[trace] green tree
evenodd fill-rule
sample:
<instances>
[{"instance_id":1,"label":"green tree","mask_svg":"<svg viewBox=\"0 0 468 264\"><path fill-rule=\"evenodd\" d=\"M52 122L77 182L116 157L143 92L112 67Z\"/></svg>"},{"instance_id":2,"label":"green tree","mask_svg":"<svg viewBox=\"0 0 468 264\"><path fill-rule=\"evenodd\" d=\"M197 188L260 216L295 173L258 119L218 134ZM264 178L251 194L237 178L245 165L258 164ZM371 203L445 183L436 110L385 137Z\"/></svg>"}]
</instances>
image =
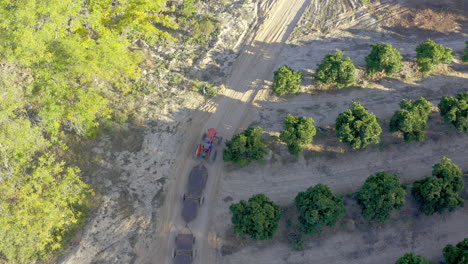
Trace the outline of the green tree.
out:
<instances>
[{"instance_id":1,"label":"green tree","mask_svg":"<svg viewBox=\"0 0 468 264\"><path fill-rule=\"evenodd\" d=\"M194 16L193 15L197 10L197 9L195 5L195 0L184 0L183 3L181 13L182 11L182 14L188 17Z\"/></svg>"},{"instance_id":2,"label":"green tree","mask_svg":"<svg viewBox=\"0 0 468 264\"><path fill-rule=\"evenodd\" d=\"M336 124L337 136L340 142L344 142L354 149L363 148L370 144L376 144L380 142L380 135L382 130L375 115L371 113L358 102L353 102L352 108L340 113L336 120Z\"/></svg>"},{"instance_id":3,"label":"green tree","mask_svg":"<svg viewBox=\"0 0 468 264\"><path fill-rule=\"evenodd\" d=\"M300 230L306 234L312 234L314 233L324 226L333 226L345 216L344 202L342 198L332 193L328 186L320 184L314 186L309 188L304 192L299 192L295 199L295 203L299 214Z\"/></svg>"},{"instance_id":4,"label":"green tree","mask_svg":"<svg viewBox=\"0 0 468 264\"><path fill-rule=\"evenodd\" d=\"M403 99L400 103L401 110L395 112L390 122L390 131L393 132L400 131L404 134L404 139L406 142L415 141L422 141L425 139L425 135L427 128L427 121L432 110L432 104L424 98L422 97L414 101L412 100Z\"/></svg>"},{"instance_id":5,"label":"green tree","mask_svg":"<svg viewBox=\"0 0 468 264\"><path fill-rule=\"evenodd\" d=\"M468 238L465 238L464 240L460 242L455 246L454 246L450 244L446 246L443 250L443 253L446 264L468 264Z\"/></svg>"},{"instance_id":6,"label":"green tree","mask_svg":"<svg viewBox=\"0 0 468 264\"><path fill-rule=\"evenodd\" d=\"M285 130L280 134L280 139L287 144L289 152L292 154L300 154L305 146L312 143L313 138L316 134L316 129L314 125L314 121L312 118L300 117L296 117L288 114L284 122Z\"/></svg>"},{"instance_id":7,"label":"green tree","mask_svg":"<svg viewBox=\"0 0 468 264\"><path fill-rule=\"evenodd\" d=\"M444 96L438 105L439 109L440 109L440 113L443 117L446 123L449 123L454 125L458 131L463 132L468 132L468 92L465 92L458 94L454 97Z\"/></svg>"},{"instance_id":8,"label":"green tree","mask_svg":"<svg viewBox=\"0 0 468 264\"><path fill-rule=\"evenodd\" d=\"M278 227L278 223L281 216L281 209L263 194L258 194L251 197L247 202L243 200L230 206L230 210L232 214L232 222L234 226L234 230L237 235L247 235L256 240L267 240L272 239Z\"/></svg>"},{"instance_id":9,"label":"green tree","mask_svg":"<svg viewBox=\"0 0 468 264\"><path fill-rule=\"evenodd\" d=\"M369 74L374 74L381 71L385 72L386 75L389 76L396 73L400 71L402 66L401 65L402 57L399 51L390 44L384 43L377 43L375 44L370 44L372 49L369 55L365 58L367 65L366 69Z\"/></svg>"},{"instance_id":10,"label":"green tree","mask_svg":"<svg viewBox=\"0 0 468 264\"><path fill-rule=\"evenodd\" d=\"M274 73L273 87L272 88L275 93L279 95L283 95L289 93L298 93L302 79L302 73L294 70L285 65L283 65L276 71Z\"/></svg>"},{"instance_id":11,"label":"green tree","mask_svg":"<svg viewBox=\"0 0 468 264\"><path fill-rule=\"evenodd\" d=\"M459 207L464 207L464 200L457 194L462 191L464 188L462 177L463 173L459 167L453 163L447 157L443 157L441 162L438 163L433 166L433 175L436 177L429 177L416 181L413 185L412 191L413 195L420 205L420 210L427 215L431 215L437 212L442 213L447 210L452 211Z\"/></svg>"},{"instance_id":12,"label":"green tree","mask_svg":"<svg viewBox=\"0 0 468 264\"><path fill-rule=\"evenodd\" d=\"M378 173L368 177L361 189L357 194L356 198L362 209L362 214L365 220L374 220L380 223L382 223L390 218L390 212L395 209L399 209L405 204L405 189L400 184L398 177L394 174L390 174L383 172Z\"/></svg>"},{"instance_id":13,"label":"green tree","mask_svg":"<svg viewBox=\"0 0 468 264\"><path fill-rule=\"evenodd\" d=\"M343 52L340 50L336 50L335 54L331 53L328 53L319 65L315 75L315 79L320 83L329 84L336 84L337 88L342 88L351 85L355 83L355 67L352 61L349 57L343 59Z\"/></svg>"},{"instance_id":14,"label":"green tree","mask_svg":"<svg viewBox=\"0 0 468 264\"><path fill-rule=\"evenodd\" d=\"M83 217L83 208L86 204L90 193L89 187L80 180L78 174L79 170L75 168L65 168L63 162L56 162L54 156L49 154L39 158L39 165L15 172L8 179L0 181L0 190L2 194L0 198L1 211L0 218L0 251L9 262L30 263L38 259L45 259L52 253L62 248L67 233L74 230L77 224Z\"/></svg>"},{"instance_id":15,"label":"green tree","mask_svg":"<svg viewBox=\"0 0 468 264\"><path fill-rule=\"evenodd\" d=\"M465 42L466 46L464 50L464 54L462 58L463 63L464 62L468 62L468 41Z\"/></svg>"},{"instance_id":16,"label":"green tree","mask_svg":"<svg viewBox=\"0 0 468 264\"><path fill-rule=\"evenodd\" d=\"M264 129L257 127L259 128L250 128L241 133L234 135L230 141L226 141L226 148L224 149L223 156L224 161L229 162L233 162L239 165L243 165L250 161L255 160L261 160L266 152L265 147L260 138L260 136Z\"/></svg>"},{"instance_id":17,"label":"green tree","mask_svg":"<svg viewBox=\"0 0 468 264\"><path fill-rule=\"evenodd\" d=\"M445 47L442 45L438 44L428 38L427 40L420 44L416 49L416 54L417 52L416 59L417 63L420 68L421 72L428 73L432 71L434 66L444 63L448 63L452 62L453 58L452 53L452 49Z\"/></svg>"},{"instance_id":18,"label":"green tree","mask_svg":"<svg viewBox=\"0 0 468 264\"><path fill-rule=\"evenodd\" d=\"M408 253L406 254L395 262L395 264L430 264L430 262L420 256L415 255Z\"/></svg>"}]
</instances>

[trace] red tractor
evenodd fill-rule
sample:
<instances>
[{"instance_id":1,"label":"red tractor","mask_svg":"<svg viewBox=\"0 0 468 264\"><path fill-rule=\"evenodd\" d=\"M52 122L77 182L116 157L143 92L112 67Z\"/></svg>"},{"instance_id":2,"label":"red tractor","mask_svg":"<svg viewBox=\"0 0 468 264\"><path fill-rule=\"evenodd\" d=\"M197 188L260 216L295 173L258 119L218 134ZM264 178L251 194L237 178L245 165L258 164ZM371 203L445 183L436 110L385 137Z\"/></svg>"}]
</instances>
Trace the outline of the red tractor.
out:
<instances>
[{"instance_id":1,"label":"red tractor","mask_svg":"<svg viewBox=\"0 0 468 264\"><path fill-rule=\"evenodd\" d=\"M215 161L217 153L217 148L216 150L213 146L213 142L219 145L222 141L222 137L220 137L216 136L217 132L215 128L212 128L208 129L208 134L204 133L202 137L202 143L196 145L194 154L194 158L197 159L202 158L207 160L211 163Z\"/></svg>"}]
</instances>

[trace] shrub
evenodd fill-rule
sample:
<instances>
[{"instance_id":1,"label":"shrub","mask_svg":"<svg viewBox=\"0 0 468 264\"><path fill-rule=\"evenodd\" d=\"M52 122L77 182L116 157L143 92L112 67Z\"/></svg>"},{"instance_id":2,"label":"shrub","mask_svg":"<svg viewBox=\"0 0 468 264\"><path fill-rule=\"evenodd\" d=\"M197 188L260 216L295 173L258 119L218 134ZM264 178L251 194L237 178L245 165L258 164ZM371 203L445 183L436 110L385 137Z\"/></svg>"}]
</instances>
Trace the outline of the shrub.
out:
<instances>
[{"instance_id":1,"label":"shrub","mask_svg":"<svg viewBox=\"0 0 468 264\"><path fill-rule=\"evenodd\" d=\"M334 195L326 185L318 184L313 187L308 188L305 192L299 192L295 199L295 202L299 215L300 230L306 234L312 234L325 225L329 226L333 226L345 216L345 212L344 203L342 198Z\"/></svg>"},{"instance_id":2,"label":"shrub","mask_svg":"<svg viewBox=\"0 0 468 264\"><path fill-rule=\"evenodd\" d=\"M463 63L464 62L468 62L468 41L465 42L466 46L464 50L464 54L462 58Z\"/></svg>"},{"instance_id":3,"label":"shrub","mask_svg":"<svg viewBox=\"0 0 468 264\"><path fill-rule=\"evenodd\" d=\"M274 72L274 79L272 88L275 93L279 95L283 95L289 93L296 93L299 91L302 78L302 73L298 71L293 70L287 66L283 64L278 70Z\"/></svg>"},{"instance_id":4,"label":"shrub","mask_svg":"<svg viewBox=\"0 0 468 264\"><path fill-rule=\"evenodd\" d=\"M414 254L407 253L401 258L396 261L395 264L430 264L430 262L420 256L412 255Z\"/></svg>"},{"instance_id":5,"label":"shrub","mask_svg":"<svg viewBox=\"0 0 468 264\"><path fill-rule=\"evenodd\" d=\"M439 109L440 109L440 113L443 117L446 123L450 123L454 125L458 131L463 132L468 132L468 92L465 92L458 94L454 97L450 97L446 96L443 97L438 105Z\"/></svg>"},{"instance_id":6,"label":"shrub","mask_svg":"<svg viewBox=\"0 0 468 264\"><path fill-rule=\"evenodd\" d=\"M353 107L339 114L338 118L336 120L336 124L337 136L340 142L344 142L354 149L363 148L370 144L376 144L380 142L380 135L382 130L374 114L369 113L367 109L357 102L353 102Z\"/></svg>"},{"instance_id":7,"label":"shrub","mask_svg":"<svg viewBox=\"0 0 468 264\"><path fill-rule=\"evenodd\" d=\"M419 45L416 49L416 54L417 52L416 59L417 63L420 68L421 72L426 73L431 72L434 66L444 63L450 63L453 59L452 53L452 49L448 48L436 43L429 39Z\"/></svg>"},{"instance_id":8,"label":"shrub","mask_svg":"<svg viewBox=\"0 0 468 264\"><path fill-rule=\"evenodd\" d=\"M362 214L365 220L374 220L381 223L387 220L390 216L390 212L395 209L399 209L405 204L405 189L400 184L398 177L394 174L389 174L384 172L380 172L376 174L368 177L361 189L357 194L356 197L362 209Z\"/></svg>"},{"instance_id":9,"label":"shrub","mask_svg":"<svg viewBox=\"0 0 468 264\"><path fill-rule=\"evenodd\" d=\"M224 149L223 156L224 161L229 162L233 162L239 165L243 165L250 161L255 160L261 160L266 152L264 144L260 141L260 136L263 131L263 128L249 128L243 132L235 135L233 137L230 141L226 141L226 149Z\"/></svg>"},{"instance_id":10,"label":"shrub","mask_svg":"<svg viewBox=\"0 0 468 264\"><path fill-rule=\"evenodd\" d=\"M419 180L414 183L412 191L413 195L420 205L420 210L427 215L431 215L436 212L441 213L445 212L446 210L451 211L455 210L458 207L464 206L464 200L457 194L462 191L464 187L462 177L463 173L459 167L453 163L447 157L443 157L441 162L438 163L433 166L433 175L436 177L429 177Z\"/></svg>"},{"instance_id":11,"label":"shrub","mask_svg":"<svg viewBox=\"0 0 468 264\"><path fill-rule=\"evenodd\" d=\"M427 128L427 121L429 116L432 111L432 104L424 98L422 97L414 101L405 99L400 102L400 106L402 110L396 111L393 116L390 122L390 132L400 131L404 134L404 139L406 142L415 141L422 141L425 139L425 135Z\"/></svg>"},{"instance_id":12,"label":"shrub","mask_svg":"<svg viewBox=\"0 0 468 264\"><path fill-rule=\"evenodd\" d=\"M367 65L366 69L369 74L374 74L377 72L383 71L388 76L396 73L400 71L402 66L401 65L402 57L400 53L397 49L393 48L391 44L381 43L378 43L369 45L373 48L372 49L369 55L365 58Z\"/></svg>"},{"instance_id":13,"label":"shrub","mask_svg":"<svg viewBox=\"0 0 468 264\"><path fill-rule=\"evenodd\" d=\"M243 200L230 206L230 210L232 214L232 221L235 233L239 235L247 235L256 240L263 240L272 239L277 229L279 220L281 216L281 209L263 194L258 194L251 197L247 202Z\"/></svg>"},{"instance_id":14,"label":"shrub","mask_svg":"<svg viewBox=\"0 0 468 264\"><path fill-rule=\"evenodd\" d=\"M280 134L280 139L287 144L289 152L292 154L299 154L303 149L305 145L312 143L313 138L316 134L316 130L313 124L314 122L313 118L300 117L296 117L288 114L284 122L285 130Z\"/></svg>"},{"instance_id":15,"label":"shrub","mask_svg":"<svg viewBox=\"0 0 468 264\"><path fill-rule=\"evenodd\" d=\"M315 79L320 83L329 84L336 84L337 87L340 88L352 85L355 81L355 67L351 59L348 56L346 59L342 59L344 53L340 50L336 50L336 54L328 53L319 65L315 75Z\"/></svg>"},{"instance_id":16,"label":"shrub","mask_svg":"<svg viewBox=\"0 0 468 264\"><path fill-rule=\"evenodd\" d=\"M446 246L443 250L443 253L446 264L468 264L468 238L465 238L464 240L460 242L455 246L454 246L450 244Z\"/></svg>"}]
</instances>

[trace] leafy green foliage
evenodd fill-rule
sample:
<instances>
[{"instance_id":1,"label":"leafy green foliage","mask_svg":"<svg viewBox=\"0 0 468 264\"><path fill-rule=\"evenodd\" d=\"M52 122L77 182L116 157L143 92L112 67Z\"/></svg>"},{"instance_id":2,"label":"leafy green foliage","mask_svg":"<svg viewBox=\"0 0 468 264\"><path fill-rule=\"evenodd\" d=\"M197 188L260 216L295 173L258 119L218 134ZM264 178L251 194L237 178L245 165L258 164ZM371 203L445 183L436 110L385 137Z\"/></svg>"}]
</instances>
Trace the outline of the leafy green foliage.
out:
<instances>
[{"instance_id":1,"label":"leafy green foliage","mask_svg":"<svg viewBox=\"0 0 468 264\"><path fill-rule=\"evenodd\" d=\"M430 264L430 262L420 256L415 255L408 253L401 258L396 261L395 264Z\"/></svg>"},{"instance_id":2,"label":"leafy green foliage","mask_svg":"<svg viewBox=\"0 0 468 264\"><path fill-rule=\"evenodd\" d=\"M203 16L198 20L196 20L193 26L192 31L193 36L194 40L198 43L205 43L209 38L217 29L217 25L218 21L211 17L207 16Z\"/></svg>"},{"instance_id":3,"label":"leafy green foliage","mask_svg":"<svg viewBox=\"0 0 468 264\"><path fill-rule=\"evenodd\" d=\"M382 223L390 217L390 212L395 209L399 209L405 204L405 189L400 184L398 177L394 174L389 174L384 172L380 172L368 177L361 189L356 196L357 200L361 207L364 219L369 220L374 220L380 223Z\"/></svg>"},{"instance_id":4,"label":"leafy green foliage","mask_svg":"<svg viewBox=\"0 0 468 264\"><path fill-rule=\"evenodd\" d=\"M263 131L263 128L249 128L243 132L235 135L233 137L230 141L226 141L226 148L224 149L223 156L224 161L229 162L233 162L239 165L243 165L250 161L255 160L259 160L263 158L264 154L266 154L265 146L261 141L260 136Z\"/></svg>"},{"instance_id":5,"label":"leafy green foliage","mask_svg":"<svg viewBox=\"0 0 468 264\"><path fill-rule=\"evenodd\" d=\"M438 105L441 115L443 116L446 123L450 123L454 125L458 131L463 132L468 132L468 92L465 92L458 94L454 97L444 96Z\"/></svg>"},{"instance_id":6,"label":"leafy green foliage","mask_svg":"<svg viewBox=\"0 0 468 264\"><path fill-rule=\"evenodd\" d=\"M139 64L143 58L142 54L128 48L134 40L141 39L152 45L159 40L173 38L160 28L175 28L176 24L164 13L166 0L89 0L85 1L59 0L42 1L36 0L0 1L0 59L2 63L0 82L0 153L2 157L0 164L0 255L10 262L31 263L60 249L68 234L74 230L84 215L90 190L78 177L79 169L69 167L53 153L62 153L67 147L62 141L67 130L79 135L91 137L96 135L100 121L110 118L112 110L111 103L116 101L131 90L130 81L140 76ZM4 70L11 67L10 73Z\"/></svg>"},{"instance_id":7,"label":"leafy green foliage","mask_svg":"<svg viewBox=\"0 0 468 264\"><path fill-rule=\"evenodd\" d=\"M327 185L318 184L313 187L308 188L305 192L301 192L296 196L295 201L296 207L299 213L299 221L301 225L300 230L306 234L312 234L314 233L324 226L333 226L345 216L344 202L342 198L333 194Z\"/></svg>"},{"instance_id":8,"label":"leafy green foliage","mask_svg":"<svg viewBox=\"0 0 468 264\"><path fill-rule=\"evenodd\" d=\"M313 124L314 122L313 118L300 117L296 117L288 114L284 122L285 130L280 134L280 139L288 145L288 149L291 154L298 154L303 151L304 146L312 143L313 138L316 134L316 130Z\"/></svg>"},{"instance_id":9,"label":"leafy green foliage","mask_svg":"<svg viewBox=\"0 0 468 264\"><path fill-rule=\"evenodd\" d=\"M414 197L420 204L420 210L427 215L431 215L436 212L441 213L445 212L446 210L451 211L455 210L458 207L464 206L464 200L457 194L462 191L464 188L462 177L463 174L460 168L449 159L447 157L443 157L441 162L434 165L432 174L436 177L429 177L416 181L413 186L412 191Z\"/></svg>"},{"instance_id":10,"label":"leafy green foliage","mask_svg":"<svg viewBox=\"0 0 468 264\"><path fill-rule=\"evenodd\" d=\"M329 84L336 84L337 88L342 88L351 85L355 83L355 67L352 61L349 57L343 59L343 52L340 50L336 50L335 54L331 53L328 53L319 65L315 75L315 79L320 83Z\"/></svg>"},{"instance_id":11,"label":"leafy green foliage","mask_svg":"<svg viewBox=\"0 0 468 264\"><path fill-rule=\"evenodd\" d=\"M195 5L195 0L184 0L182 8L182 14L186 16L193 16L193 15L197 10L196 6Z\"/></svg>"},{"instance_id":12,"label":"leafy green foliage","mask_svg":"<svg viewBox=\"0 0 468 264\"><path fill-rule=\"evenodd\" d=\"M27 263L39 259L45 258L51 253L61 248L64 236L76 226L83 216L82 207L90 193L88 186L81 181L77 174L79 170L75 168L65 168L63 162L57 163L52 155L45 155L40 158L37 166L26 168L32 172L17 171L7 179L0 182L0 189L2 194L0 201L2 212L0 216L0 252L11 262Z\"/></svg>"},{"instance_id":13,"label":"leafy green foliage","mask_svg":"<svg viewBox=\"0 0 468 264\"><path fill-rule=\"evenodd\" d=\"M446 264L468 264L468 238L465 238L464 240L460 242L455 246L454 246L450 244L446 246L443 250L443 253Z\"/></svg>"},{"instance_id":14,"label":"leafy green foliage","mask_svg":"<svg viewBox=\"0 0 468 264\"><path fill-rule=\"evenodd\" d=\"M395 112L390 122L390 132L400 131L404 134L404 139L406 142L415 141L422 141L425 139L425 135L427 128L427 121L429 116L432 111L432 104L424 98L422 97L414 101L403 99L400 103L401 110Z\"/></svg>"},{"instance_id":15,"label":"leafy green foliage","mask_svg":"<svg viewBox=\"0 0 468 264\"><path fill-rule=\"evenodd\" d=\"M417 63L420 68L421 72L428 73L432 71L434 66L444 63L450 63L453 59L452 53L452 49L445 47L442 45L438 44L428 38L427 40L420 44L416 49L416 54L417 52L416 59Z\"/></svg>"},{"instance_id":16,"label":"leafy green foliage","mask_svg":"<svg viewBox=\"0 0 468 264\"><path fill-rule=\"evenodd\" d=\"M368 112L369 111L358 102L353 102L352 108L340 113L336 121L337 136L340 142L346 143L353 149L363 148L370 144L376 144L380 142L380 135L382 130L375 115Z\"/></svg>"},{"instance_id":17,"label":"leafy green foliage","mask_svg":"<svg viewBox=\"0 0 468 264\"><path fill-rule=\"evenodd\" d=\"M374 74L377 72L383 71L388 76L396 73L400 71L402 66L401 65L402 57L399 51L390 44L382 43L370 44L372 49L369 55L365 58L367 65L366 69L369 74Z\"/></svg>"},{"instance_id":18,"label":"leafy green foliage","mask_svg":"<svg viewBox=\"0 0 468 264\"><path fill-rule=\"evenodd\" d=\"M232 221L235 233L239 235L247 235L256 240L267 240L272 239L278 227L278 223L281 216L281 209L263 194L258 194L251 197L247 202L243 200L230 206L230 210L232 214Z\"/></svg>"},{"instance_id":19,"label":"leafy green foliage","mask_svg":"<svg viewBox=\"0 0 468 264\"><path fill-rule=\"evenodd\" d=\"M302 73L294 70L285 65L283 65L276 71L274 73L273 87L272 88L275 93L279 95L283 95L289 93L298 93L302 79Z\"/></svg>"},{"instance_id":20,"label":"leafy green foliage","mask_svg":"<svg viewBox=\"0 0 468 264\"><path fill-rule=\"evenodd\" d=\"M468 62L468 41L465 42L466 46L464 50L464 54L462 58L463 63L464 62Z\"/></svg>"}]
</instances>

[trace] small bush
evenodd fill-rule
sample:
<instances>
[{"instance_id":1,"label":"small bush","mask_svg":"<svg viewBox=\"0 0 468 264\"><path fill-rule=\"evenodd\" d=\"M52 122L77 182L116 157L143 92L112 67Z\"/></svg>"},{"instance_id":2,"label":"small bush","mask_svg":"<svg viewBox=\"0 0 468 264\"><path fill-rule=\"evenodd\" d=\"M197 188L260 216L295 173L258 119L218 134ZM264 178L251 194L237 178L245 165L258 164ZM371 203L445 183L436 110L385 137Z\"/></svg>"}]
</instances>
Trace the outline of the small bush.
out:
<instances>
[{"instance_id":1,"label":"small bush","mask_svg":"<svg viewBox=\"0 0 468 264\"><path fill-rule=\"evenodd\" d=\"M308 188L305 192L301 192L296 196L295 201L296 207L299 214L300 231L306 234L313 234L324 226L333 226L345 216L344 202L342 198L333 194L327 185L318 184L313 187Z\"/></svg>"},{"instance_id":2,"label":"small bush","mask_svg":"<svg viewBox=\"0 0 468 264\"><path fill-rule=\"evenodd\" d=\"M398 177L394 174L389 174L384 172L380 172L367 178L367 179L359 192L357 193L356 198L362 209L362 214L365 220L374 220L380 223L382 223L390 218L390 214L392 210L401 208L405 202L405 189L400 184Z\"/></svg>"},{"instance_id":3,"label":"small bush","mask_svg":"<svg viewBox=\"0 0 468 264\"><path fill-rule=\"evenodd\" d=\"M272 88L275 93L279 95L283 95L289 93L296 93L299 91L302 78L302 73L298 71L293 70L287 66L283 64L278 70L274 72L274 79Z\"/></svg>"},{"instance_id":4,"label":"small bush","mask_svg":"<svg viewBox=\"0 0 468 264\"><path fill-rule=\"evenodd\" d=\"M422 97L414 101L405 99L400 102L400 106L402 110L396 111L392 118L390 122L390 131L392 132L399 131L403 132L405 142L416 141L422 141L425 139L425 135L427 128L427 121L429 116L432 111L432 104L424 98Z\"/></svg>"},{"instance_id":5,"label":"small bush","mask_svg":"<svg viewBox=\"0 0 468 264\"><path fill-rule=\"evenodd\" d=\"M381 71L385 72L386 75L389 76L396 73L400 71L402 66L401 63L403 57L397 49L393 48L391 44L381 43L370 44L372 49L369 55L365 58L367 65L367 72L370 74L374 74Z\"/></svg>"},{"instance_id":6,"label":"small bush","mask_svg":"<svg viewBox=\"0 0 468 264\"><path fill-rule=\"evenodd\" d=\"M233 137L230 141L226 141L226 148L224 149L223 156L224 161L228 162L232 162L239 165L243 165L250 161L254 160L258 160L262 159L266 152L264 144L261 141L260 136L263 131L263 128L249 128L243 132L235 135Z\"/></svg>"},{"instance_id":7,"label":"small bush","mask_svg":"<svg viewBox=\"0 0 468 264\"><path fill-rule=\"evenodd\" d=\"M193 37L197 43L205 43L213 33L217 30L216 21L210 17L206 16L203 16L199 21L195 22L195 23L192 30Z\"/></svg>"},{"instance_id":8,"label":"small bush","mask_svg":"<svg viewBox=\"0 0 468 264\"><path fill-rule=\"evenodd\" d=\"M464 92L456 95L455 97L451 97L445 96L443 97L438 105L439 109L440 109L440 113L443 117L445 122L449 123L454 125L458 131L463 132L468 132L468 92Z\"/></svg>"},{"instance_id":9,"label":"small bush","mask_svg":"<svg viewBox=\"0 0 468 264\"><path fill-rule=\"evenodd\" d=\"M316 134L316 129L313 124L314 122L313 118L300 117L296 117L288 114L284 122L285 130L280 134L280 139L287 144L289 152L292 154L300 154L305 146L312 143L313 138Z\"/></svg>"},{"instance_id":10,"label":"small bush","mask_svg":"<svg viewBox=\"0 0 468 264\"><path fill-rule=\"evenodd\" d=\"M434 66L444 63L450 63L453 59L452 53L452 49L448 48L436 43L429 39L419 45L416 49L416 54L417 52L416 59L417 63L422 73L428 73L432 71Z\"/></svg>"},{"instance_id":11,"label":"small bush","mask_svg":"<svg viewBox=\"0 0 468 264\"><path fill-rule=\"evenodd\" d=\"M464 240L460 242L455 246L454 246L450 244L446 246L443 250L443 253L446 264L468 264L468 238L465 238Z\"/></svg>"},{"instance_id":12,"label":"small bush","mask_svg":"<svg viewBox=\"0 0 468 264\"><path fill-rule=\"evenodd\" d=\"M230 210L232 214L232 223L234 226L234 230L237 235L247 235L256 240L267 240L272 239L278 227L278 223L281 216L281 209L263 194L258 194L251 197L247 202L243 200L230 206Z\"/></svg>"},{"instance_id":13,"label":"small bush","mask_svg":"<svg viewBox=\"0 0 468 264\"><path fill-rule=\"evenodd\" d=\"M414 254L407 253L401 258L396 261L395 264L430 264L430 262L420 256L412 255Z\"/></svg>"},{"instance_id":14,"label":"small bush","mask_svg":"<svg viewBox=\"0 0 468 264\"><path fill-rule=\"evenodd\" d=\"M315 75L315 79L320 83L329 84L336 84L337 88L342 88L354 84L356 75L355 71L355 67L352 61L349 57L343 60L343 52L340 50L336 50L336 54L328 53L319 65Z\"/></svg>"},{"instance_id":15,"label":"small bush","mask_svg":"<svg viewBox=\"0 0 468 264\"><path fill-rule=\"evenodd\" d=\"M420 210L427 215L431 215L437 212L441 214L447 210L452 211L459 207L464 207L464 200L457 194L464 189L464 184L462 178L463 173L459 167L453 163L447 157L443 157L441 162L438 163L433 166L433 175L436 177L427 177L417 181L413 184L412 193L415 198L420 204Z\"/></svg>"},{"instance_id":16,"label":"small bush","mask_svg":"<svg viewBox=\"0 0 468 264\"><path fill-rule=\"evenodd\" d=\"M464 62L468 62L468 41L464 42L466 43L466 46L464 50L464 54L462 58L463 63Z\"/></svg>"},{"instance_id":17,"label":"small bush","mask_svg":"<svg viewBox=\"0 0 468 264\"><path fill-rule=\"evenodd\" d=\"M363 148L370 144L378 144L380 141L380 135L382 130L375 115L368 112L369 111L358 102L354 102L352 108L340 113L336 120L336 126L337 136L340 142L344 142L354 149Z\"/></svg>"}]
</instances>

